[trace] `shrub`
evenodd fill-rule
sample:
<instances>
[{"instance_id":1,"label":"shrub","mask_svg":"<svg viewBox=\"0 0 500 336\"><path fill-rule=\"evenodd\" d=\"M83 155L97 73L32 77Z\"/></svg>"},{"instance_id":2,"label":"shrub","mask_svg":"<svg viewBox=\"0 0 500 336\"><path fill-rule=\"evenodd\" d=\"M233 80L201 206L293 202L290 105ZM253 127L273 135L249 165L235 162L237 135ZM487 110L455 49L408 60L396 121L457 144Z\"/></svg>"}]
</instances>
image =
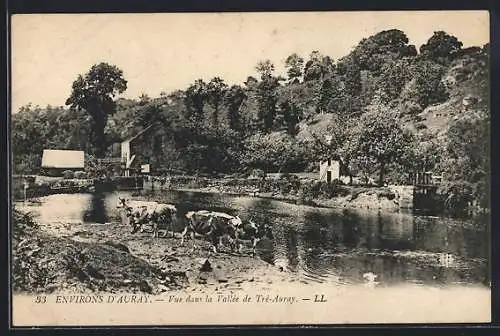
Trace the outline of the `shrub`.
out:
<instances>
[{"instance_id":1,"label":"shrub","mask_svg":"<svg viewBox=\"0 0 500 336\"><path fill-rule=\"evenodd\" d=\"M441 200L445 211L455 215L462 214L466 213L469 209L474 199L473 193L474 189L470 182L464 181L455 181L442 184L438 190L438 196Z\"/></svg>"},{"instance_id":2,"label":"shrub","mask_svg":"<svg viewBox=\"0 0 500 336\"><path fill-rule=\"evenodd\" d=\"M266 172L264 170L260 169L253 169L251 172L250 177L253 177L261 179L266 177Z\"/></svg>"},{"instance_id":3,"label":"shrub","mask_svg":"<svg viewBox=\"0 0 500 336\"><path fill-rule=\"evenodd\" d=\"M73 171L69 170L66 170L62 172L64 179L70 179L75 178L75 173Z\"/></svg>"},{"instance_id":4,"label":"shrub","mask_svg":"<svg viewBox=\"0 0 500 336\"><path fill-rule=\"evenodd\" d=\"M14 239L18 239L22 236L28 234L33 230L37 230L38 226L36 222L34 222L32 215L24 213L14 208L12 214L12 234Z\"/></svg>"},{"instance_id":5,"label":"shrub","mask_svg":"<svg viewBox=\"0 0 500 336\"><path fill-rule=\"evenodd\" d=\"M76 171L74 174L74 178L78 179L82 179L87 178L87 176L86 172L82 171Z\"/></svg>"}]
</instances>

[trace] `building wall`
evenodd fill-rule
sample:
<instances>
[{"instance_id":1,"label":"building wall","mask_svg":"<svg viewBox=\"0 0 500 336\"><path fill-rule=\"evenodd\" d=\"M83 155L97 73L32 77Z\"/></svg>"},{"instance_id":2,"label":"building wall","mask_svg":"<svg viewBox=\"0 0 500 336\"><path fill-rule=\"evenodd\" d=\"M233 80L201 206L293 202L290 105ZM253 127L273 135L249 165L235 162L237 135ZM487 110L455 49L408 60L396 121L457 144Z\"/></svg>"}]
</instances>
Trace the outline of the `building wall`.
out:
<instances>
[{"instance_id":1,"label":"building wall","mask_svg":"<svg viewBox=\"0 0 500 336\"><path fill-rule=\"evenodd\" d=\"M329 170L331 173L331 180L340 179L340 162L336 160L330 160L330 162L326 161L324 161L320 162L320 166L319 179L323 181L327 181L328 173Z\"/></svg>"}]
</instances>

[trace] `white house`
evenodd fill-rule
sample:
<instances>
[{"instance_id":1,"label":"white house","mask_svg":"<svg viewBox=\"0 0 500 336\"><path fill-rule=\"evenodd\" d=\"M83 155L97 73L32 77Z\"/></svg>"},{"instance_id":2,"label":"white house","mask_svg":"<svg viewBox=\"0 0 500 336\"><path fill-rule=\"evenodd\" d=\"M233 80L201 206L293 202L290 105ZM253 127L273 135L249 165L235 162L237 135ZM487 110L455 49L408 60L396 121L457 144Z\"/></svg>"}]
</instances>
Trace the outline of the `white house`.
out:
<instances>
[{"instance_id":1,"label":"white house","mask_svg":"<svg viewBox=\"0 0 500 336\"><path fill-rule=\"evenodd\" d=\"M322 181L330 182L336 179L340 179L340 161L336 160L329 159L325 161L320 161L319 179Z\"/></svg>"}]
</instances>

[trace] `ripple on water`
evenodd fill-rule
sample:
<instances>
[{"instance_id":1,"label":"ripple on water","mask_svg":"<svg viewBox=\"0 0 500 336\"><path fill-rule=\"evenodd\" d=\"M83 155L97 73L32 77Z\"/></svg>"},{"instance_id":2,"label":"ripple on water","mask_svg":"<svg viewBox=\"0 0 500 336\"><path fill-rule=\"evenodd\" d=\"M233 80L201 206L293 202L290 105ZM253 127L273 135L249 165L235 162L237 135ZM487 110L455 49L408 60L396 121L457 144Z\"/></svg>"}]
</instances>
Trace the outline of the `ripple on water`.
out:
<instances>
[{"instance_id":1,"label":"ripple on water","mask_svg":"<svg viewBox=\"0 0 500 336\"><path fill-rule=\"evenodd\" d=\"M488 263L488 234L478 226L468 226L461 222L447 219L420 217L407 214L383 214L310 208L259 198L164 191L160 194L150 196L152 200L171 203L178 207L180 216L187 210L202 209L224 211L233 214L239 214L245 219L251 218L256 222L269 224L273 228L274 241L260 241L258 248L260 259L299 276L301 280L308 282L363 283L363 274L369 272L378 275L377 281L387 284L408 283L485 283L489 283ZM126 192L103 194L103 199L91 194L53 195L41 198L42 205L37 208L42 222L55 222L64 221L71 223L82 220L89 208L96 204L110 216L116 214L116 203L119 195L134 198ZM439 257L443 252L454 256L455 264L441 264Z\"/></svg>"}]
</instances>

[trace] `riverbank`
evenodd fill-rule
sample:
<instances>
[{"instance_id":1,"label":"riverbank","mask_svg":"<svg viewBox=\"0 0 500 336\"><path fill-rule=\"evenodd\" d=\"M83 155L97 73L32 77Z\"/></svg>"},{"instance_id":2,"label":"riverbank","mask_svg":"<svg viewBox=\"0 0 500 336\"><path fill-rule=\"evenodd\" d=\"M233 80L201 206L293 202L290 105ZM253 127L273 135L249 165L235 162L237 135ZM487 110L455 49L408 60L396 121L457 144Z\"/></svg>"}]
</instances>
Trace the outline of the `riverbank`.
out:
<instances>
[{"instance_id":1,"label":"riverbank","mask_svg":"<svg viewBox=\"0 0 500 336\"><path fill-rule=\"evenodd\" d=\"M401 192L387 187L375 187L351 186L309 181L304 182L281 180L268 180L224 179L194 179L186 181L182 180L159 183L154 180L143 183L145 192L168 190L217 194L222 194L232 196L249 196L280 201L300 205L328 208L342 208L363 209L382 210L388 212L396 212L402 209L411 208Z\"/></svg>"},{"instance_id":2,"label":"riverbank","mask_svg":"<svg viewBox=\"0 0 500 336\"><path fill-rule=\"evenodd\" d=\"M331 208L335 209L340 208L382 210L388 212L396 212L401 209L396 195L391 196L390 191L382 188L369 188L372 190L366 190L344 196L340 196L330 199L312 199L305 201L298 195L285 195L277 193L267 192L241 192L229 190L221 188L205 187L200 188L174 188L169 190L188 192L193 192L215 194L222 194L232 196L248 196L279 201L299 205L305 205L314 207Z\"/></svg>"},{"instance_id":3,"label":"riverbank","mask_svg":"<svg viewBox=\"0 0 500 336\"><path fill-rule=\"evenodd\" d=\"M215 312L206 316L205 323L246 323L241 319L227 319L230 313L264 323L294 323L401 322L416 322L487 321L490 292L488 286L481 285L476 276L477 265L486 261L455 255L449 256L434 251L430 245L424 249L406 250L401 246L382 249L371 240L376 231L365 231L370 228L351 221L339 231L333 228L335 220L324 222L318 217L308 230L316 230L323 237L338 233L331 241L336 243L335 248L328 247L316 255L316 249L327 245L318 237L308 243L301 238L285 235L286 230L299 224L305 228L299 217L284 217L286 221L274 221L275 238L270 248L275 252L284 244L296 244L285 253L289 260L282 264L279 258L272 263L251 256L249 245L239 254L224 250L217 254L211 253L208 243L198 240L199 249L192 251L192 240L180 247L179 227L173 237L152 239L151 233L130 234L130 228L115 213L117 195L108 195L104 203L108 213L108 222L104 224L82 222L83 209L91 203L92 195L76 194L47 196L26 204L25 208L18 204L20 210L31 213L33 220L22 215L15 218L13 237L13 288L16 322L23 323L22 307L34 313L42 306L24 301L28 294L40 293L48 297L44 308L58 311L68 309L74 312L82 307L97 313L71 315L51 323L84 324L103 324L103 309L121 312L112 318L121 324L201 323L200 319L193 320L193 316L208 311ZM301 274L294 269L295 254L302 259L309 258L309 266L320 264L336 265L334 272L325 277L314 278L313 273ZM415 239L415 231L410 227L395 225L385 221L379 236L388 239L395 234L400 242L408 240L402 229ZM56 300L70 300L71 295L114 297L115 303L91 304L58 304ZM228 301L217 303L219 296L243 299L248 294L254 301L243 304ZM360 240L352 246L343 246L352 226ZM174 204L194 202L199 208L198 195L188 194L187 198ZM276 202L286 213L304 207ZM119 301L131 300L133 294L141 303L121 304L119 309L113 309ZM210 305L186 301L210 297L215 301ZM398 314L382 314L388 306L398 306ZM365 279L365 272L372 272L378 277L374 283ZM272 297L268 303L257 302L257 295ZM313 303L317 294L324 295L325 303ZM168 303L171 297L186 300L182 302ZM303 315L304 309L313 310L317 319L310 314ZM208 202L208 209L225 205ZM276 214L268 210L264 215L270 219ZM276 296L284 298L281 303L271 301ZM228 203L250 197L234 197ZM300 317L290 317L293 309ZM318 275L326 275L328 270L324 269ZM362 243L363 237L371 241ZM263 244L258 249L268 249ZM424 280L432 275L434 280ZM184 311L181 316L174 313Z\"/></svg>"},{"instance_id":4,"label":"riverbank","mask_svg":"<svg viewBox=\"0 0 500 336\"><path fill-rule=\"evenodd\" d=\"M297 280L291 274L283 275L285 271L251 256L251 251L249 247L241 254L232 253L228 250L213 254L208 243L198 239L199 248L192 252L192 241L188 239L184 246L180 246L180 236L178 232L172 237L153 239L150 233L141 233L131 234L129 225L114 217L111 222L104 224L89 224L76 220L62 218L58 221L52 220L40 214L40 205L31 204L15 212L14 225L17 233L13 240L13 289L15 293L55 293L67 291L78 293L134 293L141 292L155 295L174 290L188 290L192 292L214 291L219 292L241 290L246 283L255 288L267 288L273 283L282 279L293 282ZM29 212L32 217L26 216Z\"/></svg>"}]
</instances>

